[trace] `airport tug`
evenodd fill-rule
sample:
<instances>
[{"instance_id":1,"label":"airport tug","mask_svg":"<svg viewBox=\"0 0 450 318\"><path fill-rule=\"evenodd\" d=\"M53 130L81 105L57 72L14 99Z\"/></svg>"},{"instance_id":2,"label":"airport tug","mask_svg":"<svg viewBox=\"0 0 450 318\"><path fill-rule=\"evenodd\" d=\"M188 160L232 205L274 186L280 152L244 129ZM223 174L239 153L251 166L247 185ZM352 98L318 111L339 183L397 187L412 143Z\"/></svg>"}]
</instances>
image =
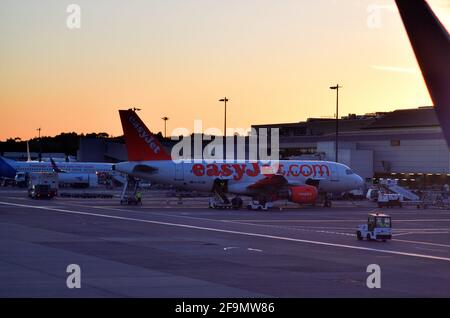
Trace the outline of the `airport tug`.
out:
<instances>
[{"instance_id":1,"label":"airport tug","mask_svg":"<svg viewBox=\"0 0 450 318\"><path fill-rule=\"evenodd\" d=\"M368 219L367 224L359 225L356 235L358 240L362 240L365 238L370 241L371 240L381 240L385 243L387 239L392 239L391 217L389 215L380 213L370 213Z\"/></svg>"}]
</instances>

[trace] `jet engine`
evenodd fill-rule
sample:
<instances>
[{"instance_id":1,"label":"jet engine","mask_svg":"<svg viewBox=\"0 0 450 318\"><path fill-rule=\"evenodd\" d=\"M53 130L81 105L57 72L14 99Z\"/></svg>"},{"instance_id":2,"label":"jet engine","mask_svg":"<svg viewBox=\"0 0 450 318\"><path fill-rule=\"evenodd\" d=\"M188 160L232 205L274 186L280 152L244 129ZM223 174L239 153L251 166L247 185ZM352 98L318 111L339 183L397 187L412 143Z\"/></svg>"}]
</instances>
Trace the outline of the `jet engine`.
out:
<instances>
[{"instance_id":1,"label":"jet engine","mask_svg":"<svg viewBox=\"0 0 450 318\"><path fill-rule=\"evenodd\" d=\"M302 185L304 186L298 186L290 187L289 190L289 200L292 202L300 204L314 204L316 201L318 197L318 191L316 187L307 185Z\"/></svg>"}]
</instances>

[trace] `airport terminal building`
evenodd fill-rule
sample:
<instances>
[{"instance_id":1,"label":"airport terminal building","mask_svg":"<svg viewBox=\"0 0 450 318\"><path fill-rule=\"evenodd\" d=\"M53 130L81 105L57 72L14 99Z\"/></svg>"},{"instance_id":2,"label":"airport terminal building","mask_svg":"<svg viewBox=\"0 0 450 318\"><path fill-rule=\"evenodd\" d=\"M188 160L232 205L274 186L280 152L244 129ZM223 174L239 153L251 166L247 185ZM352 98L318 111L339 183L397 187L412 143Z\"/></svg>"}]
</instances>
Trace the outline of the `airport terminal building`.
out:
<instances>
[{"instance_id":1,"label":"airport terminal building","mask_svg":"<svg viewBox=\"0 0 450 318\"><path fill-rule=\"evenodd\" d=\"M342 117L339 121L339 135L338 158L339 162L349 165L357 173L368 181L381 178L398 179L400 183L406 183L412 186L450 183L450 154L433 107L420 107L422 108L400 110ZM282 159L294 159L335 160L335 119L311 118L304 122L257 125L251 126L257 130L264 128L270 129L278 128L280 137L280 153ZM127 160L126 148L124 144L103 139L81 139L78 157L80 161L105 161L114 162ZM171 148L175 142L164 142L164 147Z\"/></svg>"},{"instance_id":2,"label":"airport terminal building","mask_svg":"<svg viewBox=\"0 0 450 318\"><path fill-rule=\"evenodd\" d=\"M407 109L390 112L360 115L350 115L339 120L338 157L339 162L349 165L365 179L380 178L398 179L402 183L407 183L412 185L417 182L421 184L444 184L450 180L450 154L433 107L422 107L415 109ZM285 124L257 125L253 126L257 130L261 128L279 128L280 140L280 149L282 156L293 158L316 158L335 161L336 120L332 119L316 119L312 118L305 122Z\"/></svg>"}]
</instances>

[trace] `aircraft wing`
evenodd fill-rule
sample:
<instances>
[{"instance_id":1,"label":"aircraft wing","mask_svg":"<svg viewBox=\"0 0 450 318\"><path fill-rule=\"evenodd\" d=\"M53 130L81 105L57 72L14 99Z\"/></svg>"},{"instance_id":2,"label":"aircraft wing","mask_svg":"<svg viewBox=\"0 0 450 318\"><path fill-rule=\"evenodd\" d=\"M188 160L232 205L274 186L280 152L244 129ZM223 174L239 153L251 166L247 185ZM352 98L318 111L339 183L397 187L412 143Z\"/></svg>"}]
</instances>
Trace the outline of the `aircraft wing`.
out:
<instances>
[{"instance_id":1,"label":"aircraft wing","mask_svg":"<svg viewBox=\"0 0 450 318\"><path fill-rule=\"evenodd\" d=\"M304 182L293 182L295 183L289 182L283 175L277 174L273 174L275 175L269 175L264 178L259 180L254 183L247 186L248 189L255 190L265 190L273 188L279 188L285 186L299 186L304 185ZM322 180L326 180L326 177L316 177L312 180L320 182Z\"/></svg>"},{"instance_id":2,"label":"aircraft wing","mask_svg":"<svg viewBox=\"0 0 450 318\"><path fill-rule=\"evenodd\" d=\"M135 165L132 172L138 174L143 174L147 175L154 174L158 172L158 169L148 165L142 164L138 164L136 165Z\"/></svg>"},{"instance_id":3,"label":"aircraft wing","mask_svg":"<svg viewBox=\"0 0 450 318\"><path fill-rule=\"evenodd\" d=\"M423 0L396 0L397 5L421 70L431 97L445 137L450 148L450 42L450 38L448 32L433 12L429 5Z\"/></svg>"},{"instance_id":4,"label":"aircraft wing","mask_svg":"<svg viewBox=\"0 0 450 318\"><path fill-rule=\"evenodd\" d=\"M265 178L261 179L247 187L249 189L256 190L260 190L272 188L276 188L288 185L288 181L287 180L284 176L275 174L274 175L266 176Z\"/></svg>"}]
</instances>

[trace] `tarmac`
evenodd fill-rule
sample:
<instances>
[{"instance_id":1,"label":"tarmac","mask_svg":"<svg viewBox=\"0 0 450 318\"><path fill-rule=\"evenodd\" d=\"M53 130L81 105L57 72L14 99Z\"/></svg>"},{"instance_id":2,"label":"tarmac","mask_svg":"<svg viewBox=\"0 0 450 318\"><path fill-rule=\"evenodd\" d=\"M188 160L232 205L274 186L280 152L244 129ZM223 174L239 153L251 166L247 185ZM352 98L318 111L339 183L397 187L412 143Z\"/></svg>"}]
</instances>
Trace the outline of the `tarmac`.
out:
<instances>
[{"instance_id":1,"label":"tarmac","mask_svg":"<svg viewBox=\"0 0 450 318\"><path fill-rule=\"evenodd\" d=\"M244 298L374 297L450 297L450 210L419 210L414 207L396 208L379 210L369 202L334 202L333 208L311 207L299 207L282 203L271 211L225 210L207 209L207 198L178 199L165 196L164 191L148 191L144 193L143 206L120 206L118 198L104 199L56 198L52 200L31 200L22 189L1 188L0 196L0 297L98 297ZM388 242L358 241L355 235L357 226L366 222L368 212L379 211L392 215L394 238ZM370 274L366 271L369 264L378 264L381 270L381 288L368 289L366 281ZM66 282L70 274L65 271L70 264L77 264L81 270L81 288L68 289Z\"/></svg>"}]
</instances>

